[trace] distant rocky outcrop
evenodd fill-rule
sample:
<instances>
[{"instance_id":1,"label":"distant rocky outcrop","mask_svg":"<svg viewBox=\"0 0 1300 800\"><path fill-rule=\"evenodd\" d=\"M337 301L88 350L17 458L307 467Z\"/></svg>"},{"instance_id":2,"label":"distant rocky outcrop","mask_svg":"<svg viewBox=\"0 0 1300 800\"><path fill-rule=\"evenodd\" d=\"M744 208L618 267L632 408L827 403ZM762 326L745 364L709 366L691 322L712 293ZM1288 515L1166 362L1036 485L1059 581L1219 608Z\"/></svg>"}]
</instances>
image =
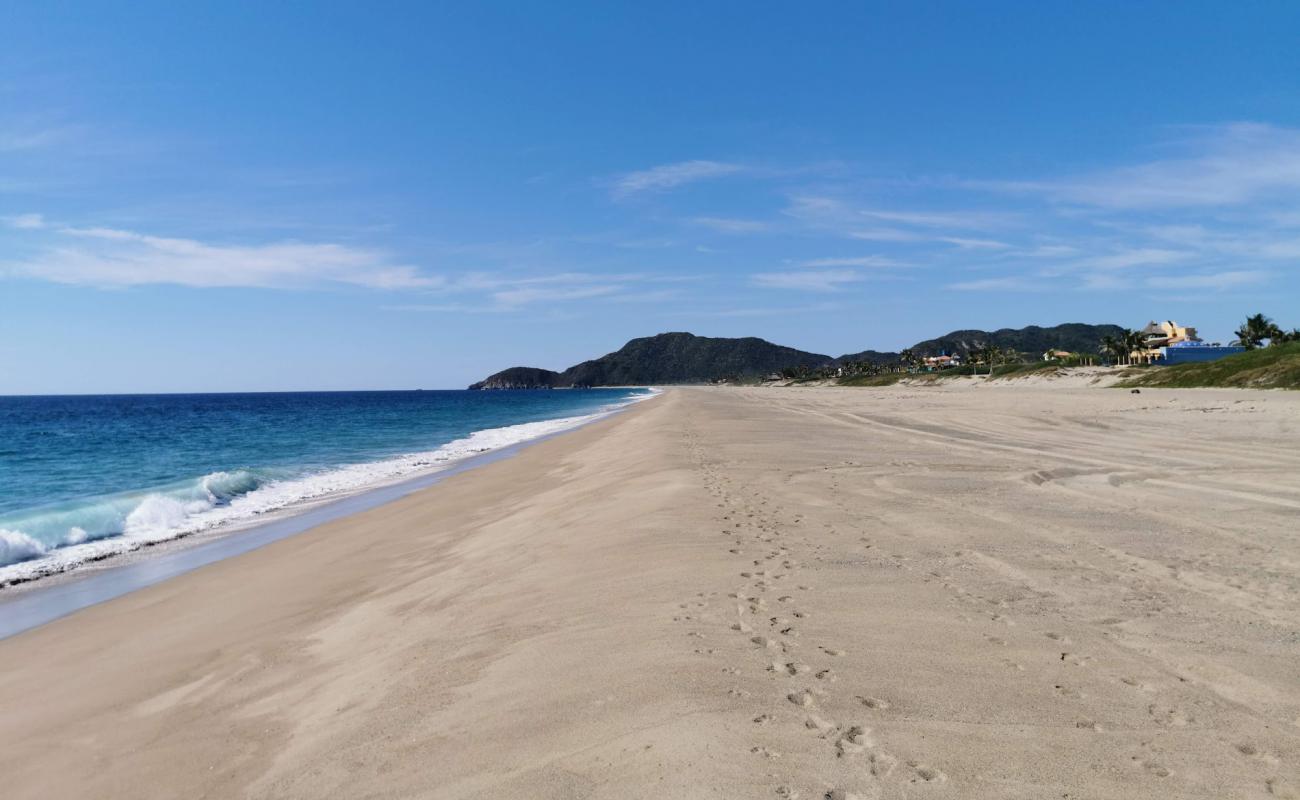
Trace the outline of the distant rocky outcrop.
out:
<instances>
[{"instance_id":1,"label":"distant rocky outcrop","mask_svg":"<svg viewBox=\"0 0 1300 800\"><path fill-rule=\"evenodd\" d=\"M559 374L553 371L539 368L525 367L512 367L494 374L483 380L468 386L470 390L493 389L549 389L558 386Z\"/></svg>"}]
</instances>

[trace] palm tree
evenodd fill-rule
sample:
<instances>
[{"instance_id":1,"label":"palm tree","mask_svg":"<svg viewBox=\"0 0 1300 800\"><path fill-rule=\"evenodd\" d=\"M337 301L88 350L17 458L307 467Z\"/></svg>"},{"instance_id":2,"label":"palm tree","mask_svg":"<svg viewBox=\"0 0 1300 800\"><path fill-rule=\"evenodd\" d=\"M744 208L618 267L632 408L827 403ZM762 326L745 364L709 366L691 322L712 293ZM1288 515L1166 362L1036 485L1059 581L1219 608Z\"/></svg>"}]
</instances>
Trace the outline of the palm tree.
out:
<instances>
[{"instance_id":1,"label":"palm tree","mask_svg":"<svg viewBox=\"0 0 1300 800\"><path fill-rule=\"evenodd\" d=\"M989 366L989 375L993 375L993 367L1000 353L999 347L991 343L987 343L980 346L977 351L980 357L981 361Z\"/></svg>"},{"instance_id":2,"label":"palm tree","mask_svg":"<svg viewBox=\"0 0 1300 800\"><path fill-rule=\"evenodd\" d=\"M1140 331L1127 328L1123 330L1122 339L1122 345L1129 363L1133 363L1132 354L1136 352L1145 352L1146 348L1146 336Z\"/></svg>"},{"instance_id":3,"label":"palm tree","mask_svg":"<svg viewBox=\"0 0 1300 800\"><path fill-rule=\"evenodd\" d=\"M1261 346L1264 340L1272 340L1277 338L1283 333L1280 329L1272 320L1261 313L1258 313L1247 318L1235 333L1237 337L1236 343L1249 350Z\"/></svg>"},{"instance_id":4,"label":"palm tree","mask_svg":"<svg viewBox=\"0 0 1300 800\"><path fill-rule=\"evenodd\" d=\"M1111 335L1106 335L1101 339L1100 346L1101 355L1104 355L1109 363L1114 363L1122 351L1122 346L1119 340L1115 337Z\"/></svg>"}]
</instances>

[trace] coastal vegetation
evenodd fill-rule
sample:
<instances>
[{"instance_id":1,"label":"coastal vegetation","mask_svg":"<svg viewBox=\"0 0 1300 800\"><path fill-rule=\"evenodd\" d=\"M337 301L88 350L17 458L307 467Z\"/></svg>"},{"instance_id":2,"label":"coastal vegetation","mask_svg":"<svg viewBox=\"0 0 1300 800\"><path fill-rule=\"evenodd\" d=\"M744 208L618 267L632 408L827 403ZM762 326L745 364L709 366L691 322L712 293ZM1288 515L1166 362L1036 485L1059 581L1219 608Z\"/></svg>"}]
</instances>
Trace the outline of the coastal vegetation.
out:
<instances>
[{"instance_id":1,"label":"coastal vegetation","mask_svg":"<svg viewBox=\"0 0 1300 800\"><path fill-rule=\"evenodd\" d=\"M1208 387L1271 388L1300 389L1300 339L1252 349L1214 361L1148 369L1135 370L1136 374L1120 382L1120 387L1156 387L1179 388Z\"/></svg>"},{"instance_id":2,"label":"coastal vegetation","mask_svg":"<svg viewBox=\"0 0 1300 800\"><path fill-rule=\"evenodd\" d=\"M1266 341L1271 345L1279 345L1294 342L1300 342L1300 328L1294 328L1289 331L1285 331L1272 320L1261 313L1257 313L1249 317L1245 321L1235 332L1237 338L1234 343L1250 350L1262 347Z\"/></svg>"},{"instance_id":3,"label":"coastal vegetation","mask_svg":"<svg viewBox=\"0 0 1300 800\"><path fill-rule=\"evenodd\" d=\"M1285 330L1261 312L1248 317L1237 330L1234 344L1246 348L1246 351L1211 362L1185 364L1135 372L1117 385L1123 387L1157 387L1180 388L1205 387L1236 387L1300 389L1300 329Z\"/></svg>"}]
</instances>

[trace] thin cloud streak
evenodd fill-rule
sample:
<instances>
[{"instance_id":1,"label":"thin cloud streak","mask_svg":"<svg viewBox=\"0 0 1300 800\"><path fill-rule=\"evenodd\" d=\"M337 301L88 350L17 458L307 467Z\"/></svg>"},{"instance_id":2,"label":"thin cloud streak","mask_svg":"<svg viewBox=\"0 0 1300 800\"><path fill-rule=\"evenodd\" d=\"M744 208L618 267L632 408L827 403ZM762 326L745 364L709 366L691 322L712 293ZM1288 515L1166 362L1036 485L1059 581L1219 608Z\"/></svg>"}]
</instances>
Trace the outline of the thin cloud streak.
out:
<instances>
[{"instance_id":1,"label":"thin cloud streak","mask_svg":"<svg viewBox=\"0 0 1300 800\"><path fill-rule=\"evenodd\" d=\"M863 257L827 258L814 259L797 262L799 266L820 268L829 267L889 268L904 267L909 265L893 259L881 256L867 256Z\"/></svg>"},{"instance_id":2,"label":"thin cloud streak","mask_svg":"<svg viewBox=\"0 0 1300 800\"><path fill-rule=\"evenodd\" d=\"M61 283L109 288L166 284L200 288L237 287L260 288L312 288L335 283L379 289L435 288L444 284L444 278L426 275L413 266L394 263L382 252L331 243L278 242L254 245L210 244L191 239L154 236L127 230L99 227L60 227L45 234L35 256L0 263L0 273ZM50 226L34 215L24 215L25 229L45 230Z\"/></svg>"},{"instance_id":3,"label":"thin cloud streak","mask_svg":"<svg viewBox=\"0 0 1300 800\"><path fill-rule=\"evenodd\" d=\"M770 223L758 220L704 216L694 218L690 221L696 225L712 229L721 233L736 234L757 233L767 231L772 227Z\"/></svg>"},{"instance_id":4,"label":"thin cloud streak","mask_svg":"<svg viewBox=\"0 0 1300 800\"><path fill-rule=\"evenodd\" d=\"M1263 124L1245 122L1199 128L1191 141L1183 145L1188 154L1180 158L1163 159L1070 178L1032 181L961 181L964 187L1013 193L1042 195L1054 201L1114 210L1145 210L1235 206L1278 194L1300 192L1300 131Z\"/></svg>"},{"instance_id":5,"label":"thin cloud streak","mask_svg":"<svg viewBox=\"0 0 1300 800\"><path fill-rule=\"evenodd\" d=\"M705 160L693 160L657 166L644 170L627 173L615 179L613 191L616 197L627 197L638 193L667 191L687 184L737 173L745 169L737 164Z\"/></svg>"},{"instance_id":6,"label":"thin cloud streak","mask_svg":"<svg viewBox=\"0 0 1300 800\"><path fill-rule=\"evenodd\" d=\"M857 271L841 269L829 269L827 270L807 270L784 272L757 273L751 276L752 282L757 286L765 288L807 291L827 292L840 290L843 284L857 282L865 279Z\"/></svg>"}]
</instances>

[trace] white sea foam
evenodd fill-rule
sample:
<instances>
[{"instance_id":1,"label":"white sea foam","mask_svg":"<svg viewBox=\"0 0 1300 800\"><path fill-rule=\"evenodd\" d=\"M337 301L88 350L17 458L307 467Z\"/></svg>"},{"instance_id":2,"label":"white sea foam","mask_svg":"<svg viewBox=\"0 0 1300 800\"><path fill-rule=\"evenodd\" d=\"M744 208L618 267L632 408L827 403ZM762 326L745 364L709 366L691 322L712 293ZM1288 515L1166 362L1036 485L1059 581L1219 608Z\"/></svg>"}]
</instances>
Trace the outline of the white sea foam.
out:
<instances>
[{"instance_id":1,"label":"white sea foam","mask_svg":"<svg viewBox=\"0 0 1300 800\"><path fill-rule=\"evenodd\" d=\"M241 527L275 512L289 513L310 503L342 496L440 471L468 457L569 430L609 414L629 404L655 396L660 390L652 389L646 394L631 395L594 413L478 431L433 450L372 462L353 464L293 479L275 480L258 486L258 477L248 471L218 472L202 477L191 497L181 499L161 494L148 494L127 512L120 535L90 534L80 526L70 526L59 547L50 547L22 531L0 529L0 587L71 570L83 564L196 533Z\"/></svg>"},{"instance_id":2,"label":"white sea foam","mask_svg":"<svg viewBox=\"0 0 1300 800\"><path fill-rule=\"evenodd\" d=\"M0 529L0 563L8 563L30 559L37 558L46 554L48 548L39 541L23 532L4 529Z\"/></svg>"}]
</instances>

